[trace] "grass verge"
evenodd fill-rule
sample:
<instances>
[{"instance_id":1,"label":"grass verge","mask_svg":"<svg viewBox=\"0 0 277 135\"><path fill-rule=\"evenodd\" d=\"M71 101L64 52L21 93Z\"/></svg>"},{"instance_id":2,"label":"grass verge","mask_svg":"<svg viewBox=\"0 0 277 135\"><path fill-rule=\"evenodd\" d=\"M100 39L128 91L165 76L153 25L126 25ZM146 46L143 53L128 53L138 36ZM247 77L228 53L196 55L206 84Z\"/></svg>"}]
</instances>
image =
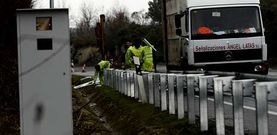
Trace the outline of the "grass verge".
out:
<instances>
[{"instance_id":1,"label":"grass verge","mask_svg":"<svg viewBox=\"0 0 277 135\"><path fill-rule=\"evenodd\" d=\"M100 87L96 88L92 87L87 87L83 89L77 90L80 92L90 97L91 102L96 103L100 111L102 116L105 117L108 122L113 129L118 134L128 135L132 134L145 135L151 135L155 134L160 135L182 135L180 134L197 135L201 134L205 135L210 134L215 134L214 129L211 128L211 130L207 132L201 132L197 126L188 124L188 121L185 119L178 120L176 115L171 115L166 111L162 112L159 108L155 108L153 105L138 103L137 100L130 98L119 93L108 87Z\"/></svg>"}]
</instances>

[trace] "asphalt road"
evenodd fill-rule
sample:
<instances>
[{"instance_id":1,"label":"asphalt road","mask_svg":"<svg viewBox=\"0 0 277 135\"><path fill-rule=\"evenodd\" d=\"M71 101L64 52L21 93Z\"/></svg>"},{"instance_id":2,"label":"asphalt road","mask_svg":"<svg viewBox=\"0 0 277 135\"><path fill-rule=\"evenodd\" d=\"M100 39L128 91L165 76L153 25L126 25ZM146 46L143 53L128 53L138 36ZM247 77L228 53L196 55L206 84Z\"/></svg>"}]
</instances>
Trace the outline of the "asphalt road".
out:
<instances>
[{"instance_id":1,"label":"asphalt road","mask_svg":"<svg viewBox=\"0 0 277 135\"><path fill-rule=\"evenodd\" d=\"M256 115L255 110L256 112L255 106L255 102L254 98L250 97L245 97L244 100L244 125L245 133L251 134L255 134L256 132ZM277 127L276 129L277 123L277 102L275 101L273 102L269 102L268 108L269 116L268 114L269 120L269 133L270 135L274 135L277 134ZM232 97L230 96L224 96L224 111L225 125L233 127L233 113L232 115L233 110L232 101ZM208 115L209 119L211 119L215 120L214 105L214 100L212 96L211 95L208 99ZM195 101L195 110L196 116L199 116L199 100L198 96L196 96ZM185 110L187 110L187 106L185 101ZM186 97L185 100L186 102Z\"/></svg>"}]
</instances>

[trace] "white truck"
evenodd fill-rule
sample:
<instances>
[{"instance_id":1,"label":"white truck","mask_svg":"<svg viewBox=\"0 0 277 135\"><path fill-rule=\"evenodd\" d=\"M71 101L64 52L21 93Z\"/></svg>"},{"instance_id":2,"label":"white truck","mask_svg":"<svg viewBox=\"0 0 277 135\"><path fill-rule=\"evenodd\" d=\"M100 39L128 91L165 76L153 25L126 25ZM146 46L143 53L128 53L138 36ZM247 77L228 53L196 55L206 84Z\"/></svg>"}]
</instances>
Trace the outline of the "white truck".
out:
<instances>
[{"instance_id":1,"label":"white truck","mask_svg":"<svg viewBox=\"0 0 277 135\"><path fill-rule=\"evenodd\" d=\"M267 46L265 42L264 31L259 0L166 0L165 7L165 20L167 43L165 50L167 57L167 62L168 68L173 67L182 67L183 70L194 68L203 68L209 70L225 70L243 72L248 72L262 74L268 74L267 53Z\"/></svg>"}]
</instances>

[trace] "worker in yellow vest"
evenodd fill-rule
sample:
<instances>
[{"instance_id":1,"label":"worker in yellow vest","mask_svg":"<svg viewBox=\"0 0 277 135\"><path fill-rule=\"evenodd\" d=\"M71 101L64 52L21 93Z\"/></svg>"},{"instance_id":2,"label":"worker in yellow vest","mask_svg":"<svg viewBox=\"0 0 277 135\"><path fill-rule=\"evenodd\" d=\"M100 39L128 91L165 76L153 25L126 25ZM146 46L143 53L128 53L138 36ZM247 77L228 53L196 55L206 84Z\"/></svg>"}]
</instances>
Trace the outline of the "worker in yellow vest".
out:
<instances>
[{"instance_id":1,"label":"worker in yellow vest","mask_svg":"<svg viewBox=\"0 0 277 135\"><path fill-rule=\"evenodd\" d=\"M93 78L96 83L96 81L99 76L100 84L103 85L104 83L104 69L109 68L110 68L111 64L109 61L105 60L101 60L95 67L95 71L96 70Z\"/></svg>"},{"instance_id":2,"label":"worker in yellow vest","mask_svg":"<svg viewBox=\"0 0 277 135\"><path fill-rule=\"evenodd\" d=\"M154 71L153 56L153 52L151 47L149 46L143 46L142 49L143 47L142 51L143 49L142 53L142 57L143 61L142 66L142 70L149 71Z\"/></svg>"},{"instance_id":3,"label":"worker in yellow vest","mask_svg":"<svg viewBox=\"0 0 277 135\"><path fill-rule=\"evenodd\" d=\"M141 46L141 39L137 37L133 40L133 45L128 48L125 55L125 64L127 68L135 68L134 59L133 61L133 56L138 57L142 63L143 58L142 60L142 54L143 48Z\"/></svg>"}]
</instances>

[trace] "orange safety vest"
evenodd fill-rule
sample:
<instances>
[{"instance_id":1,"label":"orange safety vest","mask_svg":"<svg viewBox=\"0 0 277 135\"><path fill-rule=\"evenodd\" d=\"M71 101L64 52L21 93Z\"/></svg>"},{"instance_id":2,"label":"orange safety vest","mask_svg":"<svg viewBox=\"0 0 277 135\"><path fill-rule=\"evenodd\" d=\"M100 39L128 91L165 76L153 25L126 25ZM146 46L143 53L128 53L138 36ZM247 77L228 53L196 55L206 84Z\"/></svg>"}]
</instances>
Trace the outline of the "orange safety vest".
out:
<instances>
[{"instance_id":1,"label":"orange safety vest","mask_svg":"<svg viewBox=\"0 0 277 135\"><path fill-rule=\"evenodd\" d=\"M203 26L199 28L198 31L199 34L212 34L213 32L210 28Z\"/></svg>"}]
</instances>

